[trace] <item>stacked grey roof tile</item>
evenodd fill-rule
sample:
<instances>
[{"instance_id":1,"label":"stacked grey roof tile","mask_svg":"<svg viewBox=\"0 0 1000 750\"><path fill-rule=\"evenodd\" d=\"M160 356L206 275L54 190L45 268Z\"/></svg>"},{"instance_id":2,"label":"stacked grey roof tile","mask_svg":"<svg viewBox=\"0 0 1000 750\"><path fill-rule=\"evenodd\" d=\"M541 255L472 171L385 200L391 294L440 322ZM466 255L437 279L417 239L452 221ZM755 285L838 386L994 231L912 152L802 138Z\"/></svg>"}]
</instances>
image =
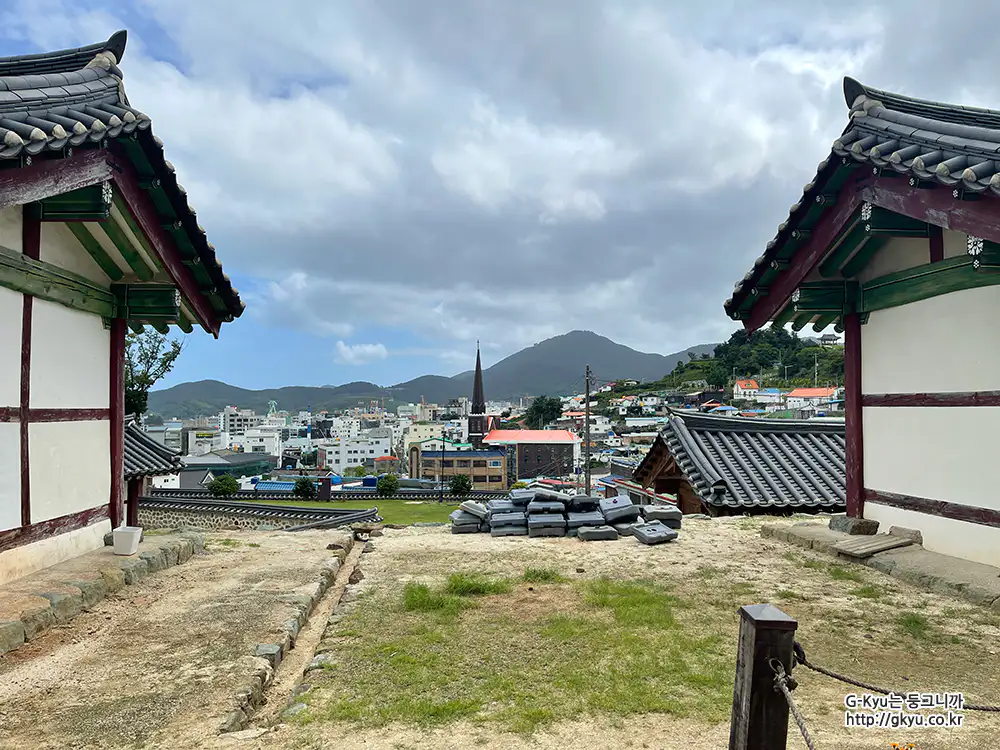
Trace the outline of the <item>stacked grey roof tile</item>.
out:
<instances>
[{"instance_id":1,"label":"stacked grey roof tile","mask_svg":"<svg viewBox=\"0 0 1000 750\"><path fill-rule=\"evenodd\" d=\"M125 480L167 475L177 473L184 468L178 453L158 443L133 422L129 421L124 428L124 476Z\"/></svg>"},{"instance_id":2,"label":"stacked grey roof tile","mask_svg":"<svg viewBox=\"0 0 1000 750\"><path fill-rule=\"evenodd\" d=\"M185 229L230 316L239 317L245 306L217 259L214 246L209 242L183 187L177 181L174 168L165 157L162 141L152 134L150 117L131 106L125 93L120 63L126 47L127 31L115 32L107 41L83 47L46 53L0 58L0 160L20 159L27 164L44 153L67 154L74 148L102 147L112 140L128 138L137 142L156 175L155 183L160 186L179 217L178 226Z\"/></svg>"},{"instance_id":3,"label":"stacked grey roof tile","mask_svg":"<svg viewBox=\"0 0 1000 750\"><path fill-rule=\"evenodd\" d=\"M719 509L788 508L842 509L846 504L845 427L843 422L810 420L806 421L727 417L673 412L658 439L662 443L650 451L643 463L652 463L665 446L692 488L707 506ZM641 477L645 467L641 464L637 472Z\"/></svg>"}]
</instances>

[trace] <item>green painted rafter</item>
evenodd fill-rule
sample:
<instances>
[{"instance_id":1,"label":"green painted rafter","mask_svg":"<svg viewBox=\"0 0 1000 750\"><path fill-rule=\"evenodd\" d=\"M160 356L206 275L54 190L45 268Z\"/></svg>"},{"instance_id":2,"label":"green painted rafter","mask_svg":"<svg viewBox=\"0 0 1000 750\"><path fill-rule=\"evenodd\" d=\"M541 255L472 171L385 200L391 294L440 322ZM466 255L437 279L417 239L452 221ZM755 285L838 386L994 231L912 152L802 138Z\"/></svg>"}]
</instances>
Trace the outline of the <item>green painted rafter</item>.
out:
<instances>
[{"instance_id":1,"label":"green painted rafter","mask_svg":"<svg viewBox=\"0 0 1000 750\"><path fill-rule=\"evenodd\" d=\"M813 325L813 330L816 332L821 332L840 317L840 313L833 313L819 316Z\"/></svg>"},{"instance_id":2,"label":"green painted rafter","mask_svg":"<svg viewBox=\"0 0 1000 750\"><path fill-rule=\"evenodd\" d=\"M866 313L899 306L961 290L1000 284L1000 274L980 271L975 268L973 256L964 255L922 265L873 279L861 287L862 310Z\"/></svg>"},{"instance_id":3,"label":"green painted rafter","mask_svg":"<svg viewBox=\"0 0 1000 750\"><path fill-rule=\"evenodd\" d=\"M792 330L798 332L804 328L815 315L812 313L803 313L796 315L792 322Z\"/></svg>"},{"instance_id":4,"label":"green painted rafter","mask_svg":"<svg viewBox=\"0 0 1000 750\"><path fill-rule=\"evenodd\" d=\"M113 281L119 281L124 277L124 273L110 257L98 241L87 228L84 223L72 222L66 224L81 245L93 259L105 274Z\"/></svg>"},{"instance_id":5,"label":"green painted rafter","mask_svg":"<svg viewBox=\"0 0 1000 750\"><path fill-rule=\"evenodd\" d=\"M820 275L826 278L834 277L839 273L846 277L852 277L865 267L888 239L895 237L930 237L929 226L925 223L866 203L859 207L851 220L832 243L830 251L819 267Z\"/></svg>"},{"instance_id":6,"label":"green painted rafter","mask_svg":"<svg viewBox=\"0 0 1000 750\"><path fill-rule=\"evenodd\" d=\"M113 317L117 314L115 296L108 290L81 276L43 261L32 259L22 253L0 246L0 285L10 289L72 308L104 317Z\"/></svg>"},{"instance_id":7,"label":"green painted rafter","mask_svg":"<svg viewBox=\"0 0 1000 750\"><path fill-rule=\"evenodd\" d=\"M149 281L153 279L154 273L148 266L120 226L119 226L113 217L103 221L100 225L123 258L139 279L143 281Z\"/></svg>"}]
</instances>

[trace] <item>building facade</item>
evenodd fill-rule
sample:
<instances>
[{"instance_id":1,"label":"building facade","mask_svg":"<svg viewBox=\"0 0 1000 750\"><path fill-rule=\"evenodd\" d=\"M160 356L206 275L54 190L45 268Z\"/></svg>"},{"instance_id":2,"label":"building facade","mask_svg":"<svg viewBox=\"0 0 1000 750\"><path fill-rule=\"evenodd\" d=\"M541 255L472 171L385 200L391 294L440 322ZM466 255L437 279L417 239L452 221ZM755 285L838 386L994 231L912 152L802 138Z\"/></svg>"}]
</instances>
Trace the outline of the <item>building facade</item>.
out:
<instances>
[{"instance_id":1,"label":"building facade","mask_svg":"<svg viewBox=\"0 0 1000 750\"><path fill-rule=\"evenodd\" d=\"M573 433L567 430L492 430L484 437L484 443L488 446L496 448L506 448L507 456L508 474L511 482L538 477L565 477L574 473L580 456L580 439Z\"/></svg>"},{"instance_id":2,"label":"building facade","mask_svg":"<svg viewBox=\"0 0 1000 750\"><path fill-rule=\"evenodd\" d=\"M452 476L463 475L469 476L475 490L494 491L506 491L509 487L505 469L506 455L503 450L481 450L418 452L420 479L448 482Z\"/></svg>"}]
</instances>

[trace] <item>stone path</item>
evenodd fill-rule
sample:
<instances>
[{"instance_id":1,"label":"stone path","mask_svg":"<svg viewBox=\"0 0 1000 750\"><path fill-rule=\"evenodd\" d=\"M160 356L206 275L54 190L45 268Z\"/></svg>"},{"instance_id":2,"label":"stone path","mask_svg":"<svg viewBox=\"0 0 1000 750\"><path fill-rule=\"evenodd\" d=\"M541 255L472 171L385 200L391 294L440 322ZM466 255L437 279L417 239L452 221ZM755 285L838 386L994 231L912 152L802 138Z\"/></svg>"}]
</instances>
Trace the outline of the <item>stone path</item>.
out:
<instances>
[{"instance_id":1,"label":"stone path","mask_svg":"<svg viewBox=\"0 0 1000 750\"><path fill-rule=\"evenodd\" d=\"M346 532L311 531L294 533L221 533L208 536L205 552L185 563L111 593L75 618L50 628L16 651L0 657L0 748L70 748L203 747L208 739L216 737L221 720L233 710L234 697L252 683L262 660L253 656L259 644L280 643L288 632L285 625L302 614L296 598L314 596L321 572L335 554L326 548L331 541L346 542Z\"/></svg>"}]
</instances>

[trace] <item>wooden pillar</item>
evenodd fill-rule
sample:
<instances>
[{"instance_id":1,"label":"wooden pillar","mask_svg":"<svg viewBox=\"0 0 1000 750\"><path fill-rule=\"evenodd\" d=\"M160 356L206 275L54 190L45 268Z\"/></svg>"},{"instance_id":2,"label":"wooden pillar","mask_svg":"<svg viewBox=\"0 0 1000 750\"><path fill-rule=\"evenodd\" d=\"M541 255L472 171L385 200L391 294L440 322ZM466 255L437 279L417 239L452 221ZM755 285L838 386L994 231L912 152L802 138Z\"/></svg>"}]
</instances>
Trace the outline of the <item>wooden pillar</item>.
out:
<instances>
[{"instance_id":1,"label":"wooden pillar","mask_svg":"<svg viewBox=\"0 0 1000 750\"><path fill-rule=\"evenodd\" d=\"M796 621L771 604L744 605L740 610L740 624L729 750L786 750L789 710L783 693L775 690L774 673L770 663L771 659L779 660L786 673L790 674Z\"/></svg>"},{"instance_id":2,"label":"wooden pillar","mask_svg":"<svg viewBox=\"0 0 1000 750\"><path fill-rule=\"evenodd\" d=\"M943 230L940 226L929 225L929 262L934 263L943 261L944 257Z\"/></svg>"},{"instance_id":3,"label":"wooden pillar","mask_svg":"<svg viewBox=\"0 0 1000 750\"><path fill-rule=\"evenodd\" d=\"M139 525L138 512L138 504L143 484L143 479L139 478L133 478L128 480L127 485L126 518L126 525L135 527Z\"/></svg>"},{"instance_id":4,"label":"wooden pillar","mask_svg":"<svg viewBox=\"0 0 1000 750\"><path fill-rule=\"evenodd\" d=\"M845 402L845 427L846 431L845 448L846 492L847 516L862 519L864 506L863 437L861 324L859 313L844 315L845 348L844 361Z\"/></svg>"},{"instance_id":5,"label":"wooden pillar","mask_svg":"<svg viewBox=\"0 0 1000 750\"><path fill-rule=\"evenodd\" d=\"M20 486L21 526L31 525L29 421L30 399L33 296L24 293L22 302L19 409ZM40 245L41 233L40 208L37 203L28 203L22 209L22 252L27 257L36 260L40 260Z\"/></svg>"},{"instance_id":6,"label":"wooden pillar","mask_svg":"<svg viewBox=\"0 0 1000 750\"><path fill-rule=\"evenodd\" d=\"M111 321L110 372L110 432L111 480L109 510L112 528L116 528L121 525L124 519L123 497L124 429L124 373L126 326L126 320L114 317Z\"/></svg>"}]
</instances>

